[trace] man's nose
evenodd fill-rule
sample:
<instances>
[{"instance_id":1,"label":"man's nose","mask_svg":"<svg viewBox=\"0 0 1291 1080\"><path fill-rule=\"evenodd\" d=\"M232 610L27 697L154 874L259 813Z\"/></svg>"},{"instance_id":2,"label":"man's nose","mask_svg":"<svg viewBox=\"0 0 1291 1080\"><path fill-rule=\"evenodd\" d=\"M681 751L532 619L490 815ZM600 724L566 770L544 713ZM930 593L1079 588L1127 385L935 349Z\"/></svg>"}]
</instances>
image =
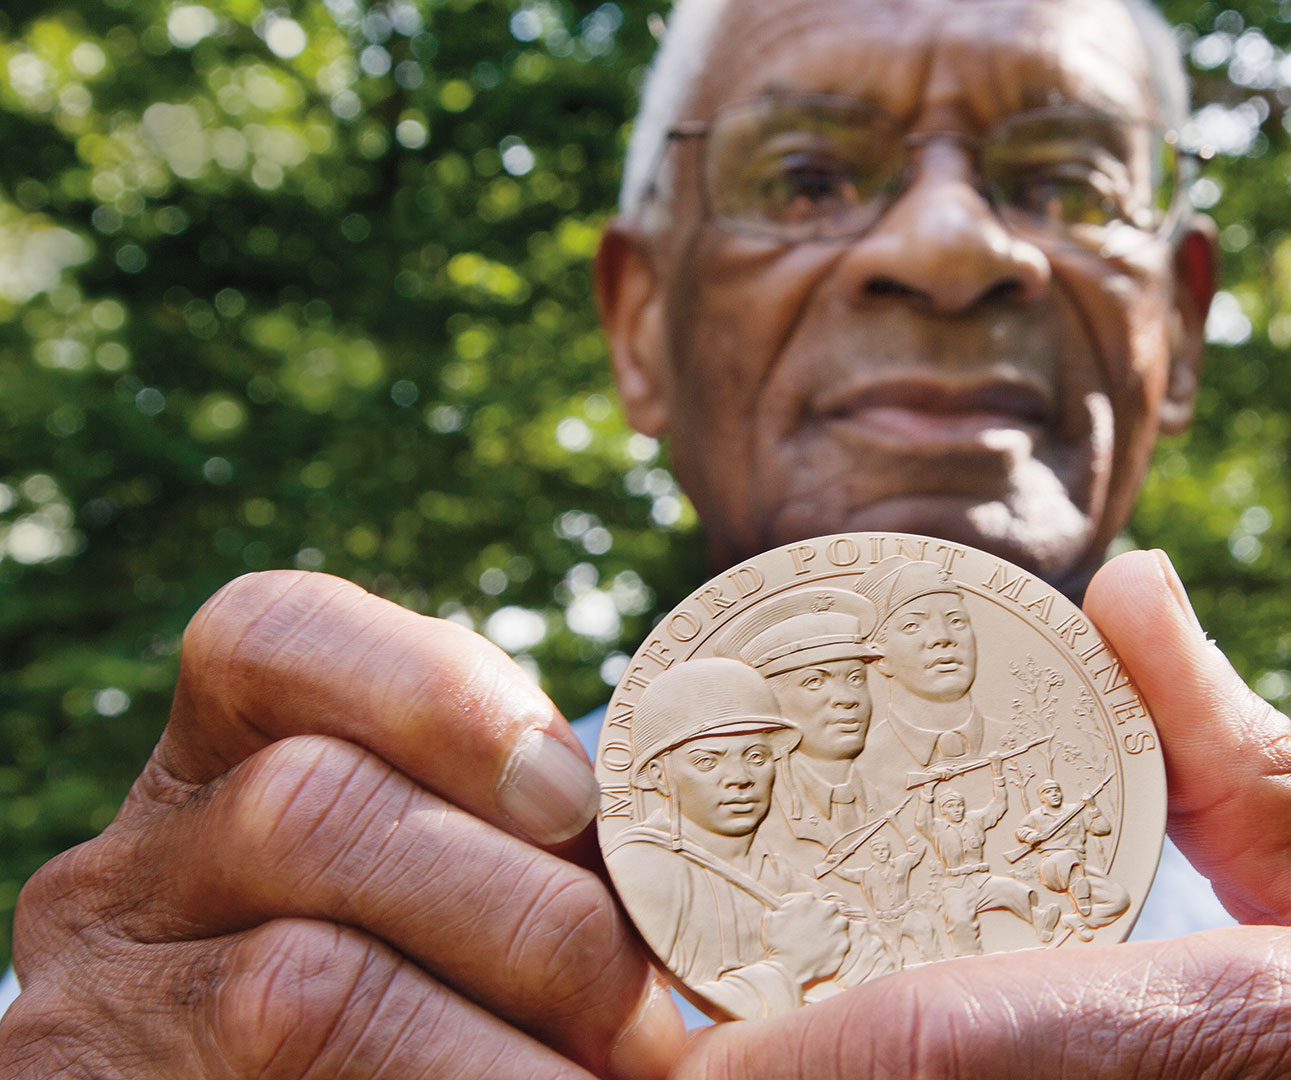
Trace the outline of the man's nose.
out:
<instances>
[{"instance_id":1,"label":"man's nose","mask_svg":"<svg viewBox=\"0 0 1291 1080\"><path fill-rule=\"evenodd\" d=\"M994 301L1026 303L1046 294L1052 275L1047 255L1038 247L1008 231L975 181L971 160L962 145L938 140L916 151L917 166L913 180L873 228L853 243L840 268L844 288L853 302L864 304L882 298L903 298L930 311L947 315L964 314L977 306Z\"/></svg>"},{"instance_id":2,"label":"man's nose","mask_svg":"<svg viewBox=\"0 0 1291 1080\"><path fill-rule=\"evenodd\" d=\"M958 635L948 619L944 617L934 616L928 625L930 646L949 645L955 644L958 639Z\"/></svg>"},{"instance_id":3,"label":"man's nose","mask_svg":"<svg viewBox=\"0 0 1291 1080\"><path fill-rule=\"evenodd\" d=\"M748 763L741 759L736 759L728 764L722 777L723 786L741 788L751 786L753 779L752 771Z\"/></svg>"}]
</instances>

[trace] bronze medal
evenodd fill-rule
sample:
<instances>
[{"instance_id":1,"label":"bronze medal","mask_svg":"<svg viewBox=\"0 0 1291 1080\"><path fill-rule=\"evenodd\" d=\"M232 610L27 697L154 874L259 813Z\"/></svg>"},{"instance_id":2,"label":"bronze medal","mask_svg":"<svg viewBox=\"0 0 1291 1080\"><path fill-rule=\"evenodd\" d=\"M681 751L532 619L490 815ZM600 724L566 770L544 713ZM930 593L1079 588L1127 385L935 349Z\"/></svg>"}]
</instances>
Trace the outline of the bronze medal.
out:
<instances>
[{"instance_id":1,"label":"bronze medal","mask_svg":"<svg viewBox=\"0 0 1291 1080\"><path fill-rule=\"evenodd\" d=\"M661 964L700 1007L717 1019L774 1016L880 975L947 958L1024 948L1074 948L1123 940L1130 931L1156 871L1165 825L1164 769L1155 729L1131 679L1081 611L1043 582L993 555L940 540L889 532L825 536L772 550L718 575L675 608L640 646L611 698L595 762L603 794L598 821L602 852L622 902Z\"/></svg>"}]
</instances>

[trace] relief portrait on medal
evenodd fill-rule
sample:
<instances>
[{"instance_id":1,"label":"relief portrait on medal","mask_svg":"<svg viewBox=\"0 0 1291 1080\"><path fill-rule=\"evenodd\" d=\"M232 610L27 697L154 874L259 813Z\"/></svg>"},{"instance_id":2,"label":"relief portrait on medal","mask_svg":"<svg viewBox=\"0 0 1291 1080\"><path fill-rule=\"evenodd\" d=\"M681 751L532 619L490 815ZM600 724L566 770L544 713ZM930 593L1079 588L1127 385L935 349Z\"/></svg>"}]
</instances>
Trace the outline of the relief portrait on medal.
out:
<instances>
[{"instance_id":1,"label":"relief portrait on medal","mask_svg":"<svg viewBox=\"0 0 1291 1080\"><path fill-rule=\"evenodd\" d=\"M631 794L601 827L606 864L643 937L679 982L726 1016L771 1016L885 973L946 958L1010 949L1083 945L1130 911L1131 894L1109 869L1118 840L1124 790L1112 733L1086 678L1035 630L999 598L1003 581L961 581L940 563L899 553L853 571L822 576L739 605L684 659L658 643L642 648L661 666L631 703L620 706L618 726L630 733L619 767L630 780Z\"/></svg>"}]
</instances>

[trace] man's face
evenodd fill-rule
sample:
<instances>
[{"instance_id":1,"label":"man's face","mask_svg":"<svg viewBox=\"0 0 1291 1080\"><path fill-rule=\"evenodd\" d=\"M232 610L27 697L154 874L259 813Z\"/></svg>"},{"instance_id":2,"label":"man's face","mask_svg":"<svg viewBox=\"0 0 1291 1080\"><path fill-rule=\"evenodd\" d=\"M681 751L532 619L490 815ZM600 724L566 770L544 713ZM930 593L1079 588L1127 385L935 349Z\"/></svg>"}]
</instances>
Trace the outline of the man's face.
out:
<instances>
[{"instance_id":1,"label":"man's face","mask_svg":"<svg viewBox=\"0 0 1291 1080\"><path fill-rule=\"evenodd\" d=\"M876 840L871 845L871 852L876 861L881 864L887 863L891 857L891 849L889 843L884 840Z\"/></svg>"},{"instance_id":2,"label":"man's face","mask_svg":"<svg viewBox=\"0 0 1291 1080\"><path fill-rule=\"evenodd\" d=\"M1060 806L1062 801L1062 793L1061 788L1054 784L1049 784L1041 788L1039 792L1042 801L1051 808L1056 808Z\"/></svg>"},{"instance_id":3,"label":"man's face","mask_svg":"<svg viewBox=\"0 0 1291 1080\"><path fill-rule=\"evenodd\" d=\"M1158 239L1118 260L1026 241L1005 228L980 191L971 144L970 139L1020 111L1064 102L1133 118L1156 116L1143 45L1120 0L767 0L756 5L731 3L687 119L710 120L721 106L770 94L826 93L876 103L918 136L904 193L862 237L789 243L732 234L715 226L703 210L697 172L700 139L672 146L677 175L671 231L649 244L649 281L607 306L623 400L635 425L670 438L676 469L708 532L711 556L719 566L806 536L856 529L912 530L985 547L1071 590L1082 585L1127 517L1158 429L1186 422L1210 266L1190 279L1197 288L1176 296L1172 251ZM1205 245L1185 248L1205 263ZM629 307L641 318L618 321Z\"/></svg>"},{"instance_id":4,"label":"man's face","mask_svg":"<svg viewBox=\"0 0 1291 1080\"><path fill-rule=\"evenodd\" d=\"M870 721L872 704L867 683L866 665L861 660L841 660L794 670L776 676L771 680L782 715L802 730L802 739L797 752L811 758L832 759L855 758L863 750Z\"/></svg>"},{"instance_id":5,"label":"man's face","mask_svg":"<svg viewBox=\"0 0 1291 1080\"><path fill-rule=\"evenodd\" d=\"M976 648L973 630L961 598L954 593L933 593L907 602L892 613L882 628L879 639L885 655L876 662L882 672L917 696L933 701L956 701L969 692L976 674Z\"/></svg>"},{"instance_id":6,"label":"man's face","mask_svg":"<svg viewBox=\"0 0 1291 1080\"><path fill-rule=\"evenodd\" d=\"M958 823L962 821L965 815L965 804L961 795L953 793L943 797L940 802L942 811L946 818L953 823Z\"/></svg>"},{"instance_id":7,"label":"man's face","mask_svg":"<svg viewBox=\"0 0 1291 1080\"><path fill-rule=\"evenodd\" d=\"M670 752L670 779L675 788L672 796L678 799L681 815L701 828L726 836L744 836L754 831L769 811L774 762L771 746L764 733L732 736L700 737Z\"/></svg>"}]
</instances>

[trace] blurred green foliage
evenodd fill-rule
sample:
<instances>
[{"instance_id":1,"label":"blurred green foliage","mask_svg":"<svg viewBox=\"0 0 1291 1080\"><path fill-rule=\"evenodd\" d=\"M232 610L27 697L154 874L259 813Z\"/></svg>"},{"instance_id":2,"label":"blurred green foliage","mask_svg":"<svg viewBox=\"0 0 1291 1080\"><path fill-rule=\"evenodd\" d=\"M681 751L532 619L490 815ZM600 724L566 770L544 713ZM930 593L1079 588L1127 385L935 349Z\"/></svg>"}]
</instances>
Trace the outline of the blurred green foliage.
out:
<instances>
[{"instance_id":1,"label":"blurred green foliage","mask_svg":"<svg viewBox=\"0 0 1291 1080\"><path fill-rule=\"evenodd\" d=\"M454 618L481 629L529 667L571 716L595 705L652 619L704 573L692 516L653 441L627 431L615 403L590 298L589 260L614 199L627 119L650 46L653 3L576 3L571 0L300 0L271 10L251 0L9 0L0 14L0 428L0 926L0 960L7 959L9 914L21 882L42 861L106 825L164 723L182 629L196 607L225 580L251 569L292 566L336 572L415 610ZM1290 156L1283 122L1291 91L1291 3L1168 3L1199 74L1198 128L1223 151L1192 195L1220 223L1227 285L1211 321L1212 344L1195 427L1163 447L1134 527L1135 538L1170 549L1211 632L1271 701L1291 702L1291 569L1286 561L1291 386L1278 373L1291 338Z\"/></svg>"},{"instance_id":2,"label":"blurred green foliage","mask_svg":"<svg viewBox=\"0 0 1291 1080\"><path fill-rule=\"evenodd\" d=\"M1133 540L1167 549L1178 567L1203 624L1261 695L1285 710L1291 705L1291 483L1287 478L1291 440L1291 382L1286 354L1291 345L1291 123L1291 3L1269 0L1231 5L1167 0L1160 6L1181 29L1194 74L1194 136L1219 151L1191 192L1194 203L1212 215L1219 229L1222 287L1207 322L1208 346L1195 420L1185 435L1162 442L1133 524Z\"/></svg>"},{"instance_id":3,"label":"blurred green foliage","mask_svg":"<svg viewBox=\"0 0 1291 1080\"><path fill-rule=\"evenodd\" d=\"M616 407L590 296L589 262L616 189L626 116L649 41L644 12L580 3L308 1L272 11L242 0L189 4L139 0L7 3L0 18L0 398L0 921L0 959L7 958L9 913L21 882L42 860L106 825L164 723L182 629L196 607L226 580L252 569L295 566L338 573L417 611L446 615L482 629L521 658L574 716L606 696L601 665L642 635L677 581L701 572L696 545L672 542L692 519L653 441L628 432Z\"/></svg>"}]
</instances>

